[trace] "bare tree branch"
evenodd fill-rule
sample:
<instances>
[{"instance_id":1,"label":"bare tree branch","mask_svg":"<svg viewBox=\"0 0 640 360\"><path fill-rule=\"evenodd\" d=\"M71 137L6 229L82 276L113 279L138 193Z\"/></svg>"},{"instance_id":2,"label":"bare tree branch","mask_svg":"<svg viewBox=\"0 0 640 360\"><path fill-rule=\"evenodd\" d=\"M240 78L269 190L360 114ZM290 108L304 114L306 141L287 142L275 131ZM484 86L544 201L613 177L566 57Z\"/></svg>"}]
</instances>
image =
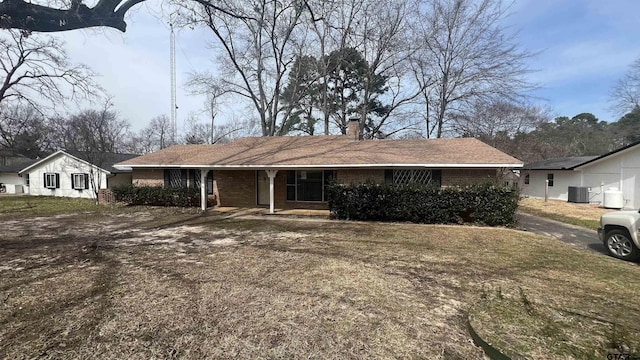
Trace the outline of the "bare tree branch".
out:
<instances>
[{"instance_id":1,"label":"bare tree branch","mask_svg":"<svg viewBox=\"0 0 640 360\"><path fill-rule=\"evenodd\" d=\"M80 1L73 1L68 9L63 9L35 4L21 0L4 0L0 5L0 28L11 29L19 29L31 32L58 32L100 26L115 28L124 32L127 26L124 20L124 15L128 9L146 0L101 0L92 8L85 5Z\"/></svg>"},{"instance_id":2,"label":"bare tree branch","mask_svg":"<svg viewBox=\"0 0 640 360\"><path fill-rule=\"evenodd\" d=\"M615 85L610 95L611 109L614 112L621 115L631 111L640 107L640 59L636 59L630 66L628 71Z\"/></svg>"},{"instance_id":3,"label":"bare tree branch","mask_svg":"<svg viewBox=\"0 0 640 360\"><path fill-rule=\"evenodd\" d=\"M0 104L9 100L28 103L40 111L44 108L54 108L64 104L67 99L73 101L96 98L103 90L92 81L93 74L90 69L83 65L75 65L70 63L64 48L64 44L54 38L46 36L27 36L19 31L12 30L8 32L8 36L0 36L0 100Z\"/></svg>"},{"instance_id":4,"label":"bare tree branch","mask_svg":"<svg viewBox=\"0 0 640 360\"><path fill-rule=\"evenodd\" d=\"M92 27L110 27L125 32L127 27L124 17L129 9L147 0L99 0L95 6L91 7L83 4L83 0L71 0L69 8L59 8L32 3L24 0L5 0L0 3L0 28L9 29L18 29L30 32L56 32L80 29ZM218 12L230 17L257 20L253 18L234 11L229 7L225 5L225 1L217 0L189 0L213 11ZM310 7L305 0L299 3L311 12ZM179 4L183 0L176 0Z\"/></svg>"}]
</instances>

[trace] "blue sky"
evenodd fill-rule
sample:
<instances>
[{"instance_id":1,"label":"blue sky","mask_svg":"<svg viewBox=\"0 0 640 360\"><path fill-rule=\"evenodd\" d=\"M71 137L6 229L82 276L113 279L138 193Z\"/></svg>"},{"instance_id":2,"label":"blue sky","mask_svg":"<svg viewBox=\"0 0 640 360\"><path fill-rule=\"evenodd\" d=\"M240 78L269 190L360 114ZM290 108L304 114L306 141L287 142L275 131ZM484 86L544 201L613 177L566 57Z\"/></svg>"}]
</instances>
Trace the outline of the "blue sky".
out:
<instances>
[{"instance_id":1,"label":"blue sky","mask_svg":"<svg viewBox=\"0 0 640 360\"><path fill-rule=\"evenodd\" d=\"M609 93L613 85L626 71L629 64L640 56L640 1L632 0L516 0L511 8L511 15L504 21L509 31L518 31L517 40L523 48L538 54L530 60L530 68L536 70L527 76L541 87L532 94L538 98L536 102L548 106L554 116L573 116L582 112L591 112L602 120L615 120L620 117L610 110ZM105 29L68 32L55 35L65 40L72 60L90 65L100 76L97 80L114 98L115 107L122 117L129 120L134 130L143 128L152 117L170 112L169 27L166 21L161 19L158 9L144 3L131 11L128 17L129 26L126 33ZM176 43L178 96L178 126L191 113L199 113L203 108L204 97L190 95L183 85L191 72L201 69L214 69L215 54L207 46L206 40L211 38L205 30L187 30L178 30ZM228 119L218 118L222 123Z\"/></svg>"},{"instance_id":2,"label":"blue sky","mask_svg":"<svg viewBox=\"0 0 640 360\"><path fill-rule=\"evenodd\" d=\"M530 74L529 78L542 87L533 93L550 107L553 114L557 116L573 116L583 112L591 112L601 120L616 121L620 116L610 109L609 94L616 81L623 76L631 62L640 57L640 1L632 0L517 0L511 9L512 15L505 20L510 29L520 29L517 38L523 47L539 54L531 59L530 67L536 71Z\"/></svg>"}]
</instances>

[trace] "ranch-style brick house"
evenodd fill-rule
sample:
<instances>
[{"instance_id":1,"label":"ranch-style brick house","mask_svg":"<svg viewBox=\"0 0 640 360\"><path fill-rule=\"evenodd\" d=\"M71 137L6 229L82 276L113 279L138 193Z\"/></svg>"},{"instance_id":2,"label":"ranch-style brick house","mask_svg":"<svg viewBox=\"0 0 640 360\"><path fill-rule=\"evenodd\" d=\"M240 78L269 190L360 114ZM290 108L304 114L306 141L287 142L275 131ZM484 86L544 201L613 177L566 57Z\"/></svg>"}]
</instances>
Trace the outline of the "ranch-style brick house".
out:
<instances>
[{"instance_id":1,"label":"ranch-style brick house","mask_svg":"<svg viewBox=\"0 0 640 360\"><path fill-rule=\"evenodd\" d=\"M250 137L225 144L203 145L178 145L116 164L115 168L132 170L132 183L136 185L197 187L201 189L202 209L206 209L206 195L215 196L218 206L246 207L269 206L271 213L277 208L327 209L325 187L331 181L342 183L363 183L368 181L376 183L434 183L445 186L493 181L504 169L520 168L524 163L474 138L378 140L360 141L358 121L351 121L348 135L334 136Z\"/></svg>"}]
</instances>

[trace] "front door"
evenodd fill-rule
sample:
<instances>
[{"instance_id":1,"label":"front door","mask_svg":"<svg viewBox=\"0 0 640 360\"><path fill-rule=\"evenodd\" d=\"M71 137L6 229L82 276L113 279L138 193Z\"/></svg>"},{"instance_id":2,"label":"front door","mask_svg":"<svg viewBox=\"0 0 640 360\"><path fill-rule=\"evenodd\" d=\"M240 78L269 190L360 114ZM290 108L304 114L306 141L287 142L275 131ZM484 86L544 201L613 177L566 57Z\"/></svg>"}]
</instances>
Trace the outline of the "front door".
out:
<instances>
[{"instance_id":1,"label":"front door","mask_svg":"<svg viewBox=\"0 0 640 360\"><path fill-rule=\"evenodd\" d=\"M257 185L258 201L258 205L270 205L270 196L269 191L270 183L268 175L265 171L257 171Z\"/></svg>"}]
</instances>

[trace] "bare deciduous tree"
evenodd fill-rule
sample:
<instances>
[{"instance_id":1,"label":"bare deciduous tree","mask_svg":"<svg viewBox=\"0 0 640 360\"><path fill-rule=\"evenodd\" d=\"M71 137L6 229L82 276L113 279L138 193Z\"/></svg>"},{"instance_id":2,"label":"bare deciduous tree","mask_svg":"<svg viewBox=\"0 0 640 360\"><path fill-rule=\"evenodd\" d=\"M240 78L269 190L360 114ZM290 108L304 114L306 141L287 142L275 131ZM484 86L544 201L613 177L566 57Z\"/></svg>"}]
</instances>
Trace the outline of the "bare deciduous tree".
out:
<instances>
[{"instance_id":1,"label":"bare deciduous tree","mask_svg":"<svg viewBox=\"0 0 640 360\"><path fill-rule=\"evenodd\" d=\"M0 104L10 101L27 103L37 109L47 106L56 107L68 100L78 100L96 97L102 91L92 80L93 73L84 65L74 65L69 62L63 43L50 36L26 36L21 32L13 30L0 35Z\"/></svg>"},{"instance_id":2,"label":"bare deciduous tree","mask_svg":"<svg viewBox=\"0 0 640 360\"><path fill-rule=\"evenodd\" d=\"M313 11L320 19L306 26L306 34L311 40L297 57L289 77L289 85L284 95L288 104L297 110L294 114L302 126L301 131L312 134L316 123L324 123L324 134L330 134L330 125L345 134L350 117L360 117L361 127L366 137L383 137L403 128L406 117L398 116L398 110L420 94L416 87L407 83L408 77L407 58L416 50L409 37L416 4L413 0L395 0L382 2L370 0L339 0L314 4ZM302 90L299 94L294 90Z\"/></svg>"},{"instance_id":3,"label":"bare deciduous tree","mask_svg":"<svg viewBox=\"0 0 640 360\"><path fill-rule=\"evenodd\" d=\"M107 101L101 109L95 109L85 110L78 113L67 118L59 117L53 119L50 127L52 132L56 134L55 138L58 140L58 147L69 150L85 152L108 152L115 153L122 152L126 138L129 132L129 126L128 122L119 118L117 114L112 108L112 104Z\"/></svg>"},{"instance_id":4,"label":"bare deciduous tree","mask_svg":"<svg viewBox=\"0 0 640 360\"><path fill-rule=\"evenodd\" d=\"M524 91L533 87L523 77L528 71L525 62L533 54L519 49L513 36L506 33L501 24L507 13L500 0L424 0L422 6L423 12L420 45L423 52L419 58L422 67L417 74L419 82L432 85L424 88L423 97L426 115L426 137L442 137L446 130L445 125L452 119L465 113L471 107L480 101L489 102L497 98L513 101L523 97Z\"/></svg>"},{"instance_id":5,"label":"bare deciduous tree","mask_svg":"<svg viewBox=\"0 0 640 360\"><path fill-rule=\"evenodd\" d=\"M24 104L5 104L0 106L0 148L9 148L14 150L18 153L28 157L35 158L43 155L52 148L49 139L49 130L45 120L41 113L31 106Z\"/></svg>"},{"instance_id":6,"label":"bare deciduous tree","mask_svg":"<svg viewBox=\"0 0 640 360\"><path fill-rule=\"evenodd\" d=\"M612 91L611 96L612 110L619 115L625 114L634 110L640 108L640 58L632 63L627 73L617 82Z\"/></svg>"},{"instance_id":7,"label":"bare deciduous tree","mask_svg":"<svg viewBox=\"0 0 640 360\"><path fill-rule=\"evenodd\" d=\"M453 119L453 127L455 132L462 135L477 137L483 140L493 146L496 146L495 141L501 136L505 136L511 138L520 133L530 132L542 124L550 121L551 116L547 110L538 106L518 104L500 100L490 103L480 102L475 104L464 114Z\"/></svg>"},{"instance_id":8,"label":"bare deciduous tree","mask_svg":"<svg viewBox=\"0 0 640 360\"><path fill-rule=\"evenodd\" d=\"M201 122L194 114L187 119L185 126L184 143L191 144L218 144L227 143L242 137L259 135L259 131L255 123L250 121L240 121L234 120L218 125L213 125L207 122Z\"/></svg>"},{"instance_id":9,"label":"bare deciduous tree","mask_svg":"<svg viewBox=\"0 0 640 360\"><path fill-rule=\"evenodd\" d=\"M216 41L216 48L223 52L219 57L222 73L217 76L210 73L201 73L194 76L191 83L206 88L207 84L220 83L230 93L251 103L258 115L264 136L282 135L286 133L289 108L281 106L280 96L283 91L285 78L295 54L294 33L302 20L305 9L304 2L292 0L283 1L269 0L252 1L246 0L227 1L227 12L219 11L206 6L191 7L190 17L197 23L206 25L212 32ZM229 16L229 12L240 16Z\"/></svg>"},{"instance_id":10,"label":"bare deciduous tree","mask_svg":"<svg viewBox=\"0 0 640 360\"><path fill-rule=\"evenodd\" d=\"M172 135L171 122L170 117L164 114L153 118L147 126L136 133L131 135L130 140L126 143L126 148L128 152L139 154L146 154L163 149L167 147L175 144L172 140L171 133Z\"/></svg>"},{"instance_id":11,"label":"bare deciduous tree","mask_svg":"<svg viewBox=\"0 0 640 360\"><path fill-rule=\"evenodd\" d=\"M361 6L358 14L360 18L349 30L348 38L351 43L361 51L367 64L366 80L362 93L363 101L359 113L361 129L368 133L371 138L384 137L401 130L412 125L398 121L406 119L401 116L395 116L398 109L417 98L420 94L419 87L411 86L406 83L409 73L408 61L417 49L411 37L411 28L418 10L417 2L410 0L392 0L386 1L364 0L353 0L353 7ZM377 83L382 77L385 82L385 100L384 110L378 108L383 105L380 100L383 96L377 90Z\"/></svg>"}]
</instances>

